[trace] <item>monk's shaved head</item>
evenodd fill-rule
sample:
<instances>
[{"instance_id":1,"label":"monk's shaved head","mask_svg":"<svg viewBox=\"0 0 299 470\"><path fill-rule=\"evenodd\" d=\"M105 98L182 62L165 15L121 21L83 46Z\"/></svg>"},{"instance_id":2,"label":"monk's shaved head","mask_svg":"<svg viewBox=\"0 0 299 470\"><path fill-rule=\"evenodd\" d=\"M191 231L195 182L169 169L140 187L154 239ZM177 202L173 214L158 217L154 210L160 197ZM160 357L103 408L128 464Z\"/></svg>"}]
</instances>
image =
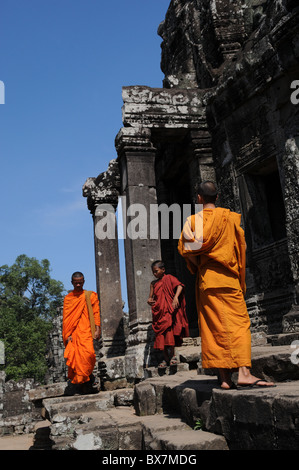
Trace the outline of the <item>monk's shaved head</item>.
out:
<instances>
[{"instance_id":1,"label":"monk's shaved head","mask_svg":"<svg viewBox=\"0 0 299 470\"><path fill-rule=\"evenodd\" d=\"M71 279L74 280L72 279L78 278L82 278L80 277L84 278L84 276L82 272L74 272L72 275Z\"/></svg>"},{"instance_id":2,"label":"monk's shaved head","mask_svg":"<svg viewBox=\"0 0 299 470\"><path fill-rule=\"evenodd\" d=\"M215 202L217 198L218 192L216 185L211 181L205 181L201 183L200 183L198 187L198 193L203 199L206 203L215 203Z\"/></svg>"},{"instance_id":3,"label":"monk's shaved head","mask_svg":"<svg viewBox=\"0 0 299 470\"><path fill-rule=\"evenodd\" d=\"M165 264L164 262L160 260L158 260L154 261L151 265L151 267L152 269L157 266L157 267L161 269L165 269Z\"/></svg>"},{"instance_id":4,"label":"monk's shaved head","mask_svg":"<svg viewBox=\"0 0 299 470\"><path fill-rule=\"evenodd\" d=\"M71 282L76 292L82 292L83 290L83 286L85 282L83 273L79 272L76 272L72 274Z\"/></svg>"}]
</instances>

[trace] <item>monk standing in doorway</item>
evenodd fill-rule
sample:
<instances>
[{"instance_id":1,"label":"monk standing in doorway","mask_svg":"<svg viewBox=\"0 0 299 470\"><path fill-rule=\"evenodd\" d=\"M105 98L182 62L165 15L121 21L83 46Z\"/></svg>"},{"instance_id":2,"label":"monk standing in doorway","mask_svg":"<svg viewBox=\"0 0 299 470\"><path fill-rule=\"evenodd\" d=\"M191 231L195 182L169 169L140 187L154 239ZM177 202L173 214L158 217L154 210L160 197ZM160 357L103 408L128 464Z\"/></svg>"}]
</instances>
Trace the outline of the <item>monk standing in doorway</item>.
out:
<instances>
[{"instance_id":1,"label":"monk standing in doorway","mask_svg":"<svg viewBox=\"0 0 299 470\"><path fill-rule=\"evenodd\" d=\"M220 207L216 208L217 190L213 182L207 181L200 184L198 192L198 204L203 205L203 210L189 217L184 226L178 245L178 251L185 259L187 266L191 273L197 275L196 286L196 300L202 345L202 368L218 368L222 389L229 389L234 387L231 377L234 370L238 368L238 387L267 387L275 385L253 376L250 371L251 363L251 344L250 321L244 297L246 290L245 280L246 246L244 232L240 225L241 215Z\"/></svg>"},{"instance_id":2,"label":"monk standing in doorway","mask_svg":"<svg viewBox=\"0 0 299 470\"><path fill-rule=\"evenodd\" d=\"M74 289L65 297L63 309L63 340L65 347L65 351L64 355L68 369L68 377L72 384L82 384L84 389L84 384L90 381L90 377L94 369L96 358L93 343L93 339L98 339L100 336L100 312L98 296L95 292L83 290L84 280L84 275L80 272L75 272L72 276L71 281Z\"/></svg>"},{"instance_id":3,"label":"monk standing in doorway","mask_svg":"<svg viewBox=\"0 0 299 470\"><path fill-rule=\"evenodd\" d=\"M186 307L184 291L184 286L175 276L165 273L165 265L163 261L157 259L151 266L153 274L156 279L150 283L150 292L148 302L152 309L152 325L155 335L154 349L163 351L164 358L157 368L164 369L169 365L178 365L178 360L175 355L175 346L180 346L184 337L189 336L189 330L188 321L186 313Z\"/></svg>"}]
</instances>

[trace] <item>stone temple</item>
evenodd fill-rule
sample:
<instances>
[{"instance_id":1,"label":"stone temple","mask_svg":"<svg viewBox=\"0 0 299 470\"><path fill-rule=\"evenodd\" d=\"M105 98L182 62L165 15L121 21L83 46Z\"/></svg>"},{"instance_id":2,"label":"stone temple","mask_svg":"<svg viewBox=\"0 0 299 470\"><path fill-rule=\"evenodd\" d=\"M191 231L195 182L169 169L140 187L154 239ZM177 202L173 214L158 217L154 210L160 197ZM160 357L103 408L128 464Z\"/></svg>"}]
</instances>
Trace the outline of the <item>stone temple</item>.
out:
<instances>
[{"instance_id":1,"label":"stone temple","mask_svg":"<svg viewBox=\"0 0 299 470\"><path fill-rule=\"evenodd\" d=\"M153 260L164 259L168 272L178 277L186 285L187 311L192 337L198 336L194 291L194 283L177 251L177 234L171 233L168 239L161 236L163 224L166 218L157 214L160 236L150 237L150 222L138 238L126 237L124 242L129 313L124 316L120 279L120 268L116 225L110 224L116 235L105 238L97 236L102 222L113 221L120 196L126 209L137 203L149 210L154 205L189 205L194 211L197 184L204 180L213 179L219 187L219 205L241 213L247 246L247 304L253 332L275 335L299 330L298 296L299 192L299 92L299 17L298 0L171 0L165 19L157 28L162 40L161 68L164 75L163 88L150 88L144 85L123 87L123 125L115 139L116 156L109 163L107 171L86 180L83 190L94 224L95 261L98 293L100 297L102 332L99 354L99 369L106 382L116 387L143 377L144 367L156 363L152 348L151 310L147 302L152 275L150 266ZM127 212L127 223L137 217Z\"/></svg>"}]
</instances>

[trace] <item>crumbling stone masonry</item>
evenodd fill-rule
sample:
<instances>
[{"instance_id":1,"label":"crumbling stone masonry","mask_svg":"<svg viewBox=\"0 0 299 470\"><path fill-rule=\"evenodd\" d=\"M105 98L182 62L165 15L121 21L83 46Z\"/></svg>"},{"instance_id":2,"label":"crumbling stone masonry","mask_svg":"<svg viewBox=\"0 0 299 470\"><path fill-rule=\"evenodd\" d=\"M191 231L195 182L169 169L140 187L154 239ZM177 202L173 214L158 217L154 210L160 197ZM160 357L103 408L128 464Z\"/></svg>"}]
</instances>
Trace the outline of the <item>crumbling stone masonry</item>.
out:
<instances>
[{"instance_id":1,"label":"crumbling stone masonry","mask_svg":"<svg viewBox=\"0 0 299 470\"><path fill-rule=\"evenodd\" d=\"M17 382L13 380L6 381L5 371L0 371L0 437L11 434L20 434L33 432L36 422L41 420L41 409L35 406L30 399L29 394L30 391L39 384L34 384L34 379L24 379Z\"/></svg>"},{"instance_id":2,"label":"crumbling stone masonry","mask_svg":"<svg viewBox=\"0 0 299 470\"><path fill-rule=\"evenodd\" d=\"M48 384L52 383L65 382L67 379L67 368L66 363L64 357L64 352L65 348L63 342L62 331L63 309L62 307L57 309L57 314L53 321L53 327L48 336L47 347L47 353L46 357L47 363L47 371L45 381Z\"/></svg>"},{"instance_id":3,"label":"crumbling stone masonry","mask_svg":"<svg viewBox=\"0 0 299 470\"><path fill-rule=\"evenodd\" d=\"M102 340L103 362L109 366L117 364L117 374L111 380L117 376L133 380L143 377L143 367L151 363L151 312L146 302L151 278L150 265L152 260L163 257L169 272L180 278L186 285L188 313L192 336L197 336L197 318L195 306L193 281L177 252L177 239L150 239L148 232L143 239L125 239L125 247L129 312L128 335L124 334L117 239L99 240L96 235L97 224L104 215L102 204L108 204L111 219L115 217L118 196L123 196L127 207L134 203L143 204L147 209L152 204L195 204L197 184L206 179L215 179L220 189L219 204L241 213L247 241L247 303L253 331L275 334L285 331L298 331L298 254L299 232L298 200L299 136L299 106L291 101L292 85L299 77L299 8L296 0L172 0L157 33L162 37L161 67L165 76L162 89L137 86L123 87L123 126L115 139L117 158L111 161L107 171L86 181L83 190L95 226L95 261L103 324Z\"/></svg>"}]
</instances>

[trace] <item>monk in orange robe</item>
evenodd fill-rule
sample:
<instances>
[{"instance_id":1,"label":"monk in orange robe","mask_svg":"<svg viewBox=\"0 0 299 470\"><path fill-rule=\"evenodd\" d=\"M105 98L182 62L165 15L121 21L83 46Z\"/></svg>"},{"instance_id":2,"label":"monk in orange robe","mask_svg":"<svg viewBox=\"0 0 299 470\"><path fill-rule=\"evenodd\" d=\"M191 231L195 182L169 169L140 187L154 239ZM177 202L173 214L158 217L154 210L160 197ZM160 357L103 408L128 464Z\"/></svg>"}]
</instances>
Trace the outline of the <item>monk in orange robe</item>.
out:
<instances>
[{"instance_id":1,"label":"monk in orange robe","mask_svg":"<svg viewBox=\"0 0 299 470\"><path fill-rule=\"evenodd\" d=\"M95 292L89 292L90 297L89 308L87 303L86 296L87 291L83 290L84 280L83 273L77 272L72 275L72 282L74 289L69 294L65 296L63 308L63 328L62 332L65 349L64 355L68 369L68 376L72 384L84 384L89 381L95 365L96 358L93 343L93 339L98 339L100 336L100 312L98 296ZM90 315L95 319L91 322ZM94 326L94 334L91 333Z\"/></svg>"},{"instance_id":2,"label":"monk in orange robe","mask_svg":"<svg viewBox=\"0 0 299 470\"><path fill-rule=\"evenodd\" d=\"M174 347L182 345L182 338L189 335L189 331L188 320L186 314L186 305L184 291L184 285L174 276L165 273L165 266L162 261L158 260L152 263L152 272L157 279L150 284L150 292L148 300L148 304L152 307L152 317L153 315L152 325L155 335L154 349L163 351L164 356L164 360L160 363L159 368L165 368L168 364L172 365L176 365L178 361L174 354Z\"/></svg>"},{"instance_id":3,"label":"monk in orange robe","mask_svg":"<svg viewBox=\"0 0 299 470\"><path fill-rule=\"evenodd\" d=\"M191 273L197 275L196 286L196 300L202 347L202 368L218 368L222 389L228 389L234 386L231 377L233 370L238 369L238 385L245 387L263 387L275 385L253 376L250 371L251 363L251 344L250 321L244 297L246 290L245 278L246 248L244 232L240 225L241 215L220 207L216 208L217 190L213 182L207 181L199 185L198 204L202 204L203 210L189 217L184 226L178 245L178 251L185 259L188 268Z\"/></svg>"}]
</instances>

